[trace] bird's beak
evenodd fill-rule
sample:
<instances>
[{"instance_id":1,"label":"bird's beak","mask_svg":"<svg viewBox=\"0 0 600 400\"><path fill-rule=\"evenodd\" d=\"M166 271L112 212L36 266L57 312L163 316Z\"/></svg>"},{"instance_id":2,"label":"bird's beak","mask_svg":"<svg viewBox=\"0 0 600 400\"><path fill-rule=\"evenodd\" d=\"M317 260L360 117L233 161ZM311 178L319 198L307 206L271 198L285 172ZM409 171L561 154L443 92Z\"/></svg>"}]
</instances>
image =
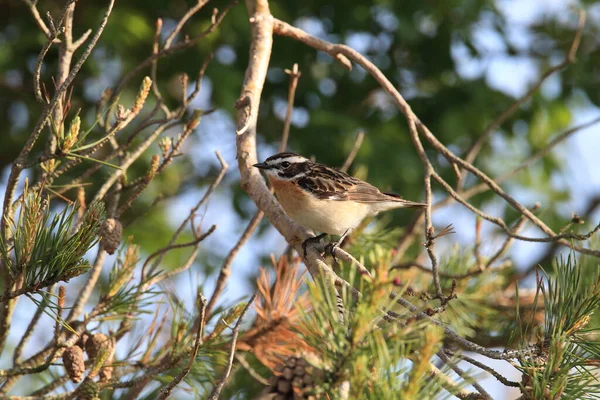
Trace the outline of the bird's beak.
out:
<instances>
[{"instance_id":1,"label":"bird's beak","mask_svg":"<svg viewBox=\"0 0 600 400\"><path fill-rule=\"evenodd\" d=\"M270 167L267 164L263 163L256 163L258 164L255 164L252 166L260 169L267 169Z\"/></svg>"}]
</instances>

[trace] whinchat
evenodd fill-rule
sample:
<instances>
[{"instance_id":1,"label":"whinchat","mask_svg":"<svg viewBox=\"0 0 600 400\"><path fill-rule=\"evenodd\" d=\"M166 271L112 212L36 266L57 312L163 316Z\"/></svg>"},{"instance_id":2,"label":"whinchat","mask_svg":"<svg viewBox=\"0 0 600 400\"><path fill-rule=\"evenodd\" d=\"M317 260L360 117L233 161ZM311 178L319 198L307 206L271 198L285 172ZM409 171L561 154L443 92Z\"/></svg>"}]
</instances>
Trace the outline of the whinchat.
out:
<instances>
[{"instance_id":1,"label":"whinchat","mask_svg":"<svg viewBox=\"0 0 600 400\"><path fill-rule=\"evenodd\" d=\"M398 208L423 208L426 204L405 200L396 194L383 193L373 185L326 165L317 163L295 153L285 152L271 156L261 163L253 165L265 171L271 183L279 202L289 217L304 227L322 234L308 240L318 240L326 234L341 235L340 239L330 245L329 250L334 257L335 247L339 246L347 235L367 217L374 216L380 212ZM306 254L306 240L303 246Z\"/></svg>"}]
</instances>

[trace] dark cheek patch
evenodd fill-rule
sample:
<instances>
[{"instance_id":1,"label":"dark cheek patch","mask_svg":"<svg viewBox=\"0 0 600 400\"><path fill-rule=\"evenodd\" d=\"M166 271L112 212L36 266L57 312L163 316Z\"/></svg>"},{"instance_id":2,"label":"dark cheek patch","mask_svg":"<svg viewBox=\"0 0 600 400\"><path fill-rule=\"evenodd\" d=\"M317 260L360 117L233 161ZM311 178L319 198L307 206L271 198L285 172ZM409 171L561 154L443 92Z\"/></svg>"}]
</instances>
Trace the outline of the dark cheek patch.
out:
<instances>
[{"instance_id":1,"label":"dark cheek patch","mask_svg":"<svg viewBox=\"0 0 600 400\"><path fill-rule=\"evenodd\" d=\"M301 163L297 164L294 164L290 165L287 169L281 170L278 171L278 175L283 178L292 178L297 175L301 173L306 171L307 167L307 163Z\"/></svg>"}]
</instances>

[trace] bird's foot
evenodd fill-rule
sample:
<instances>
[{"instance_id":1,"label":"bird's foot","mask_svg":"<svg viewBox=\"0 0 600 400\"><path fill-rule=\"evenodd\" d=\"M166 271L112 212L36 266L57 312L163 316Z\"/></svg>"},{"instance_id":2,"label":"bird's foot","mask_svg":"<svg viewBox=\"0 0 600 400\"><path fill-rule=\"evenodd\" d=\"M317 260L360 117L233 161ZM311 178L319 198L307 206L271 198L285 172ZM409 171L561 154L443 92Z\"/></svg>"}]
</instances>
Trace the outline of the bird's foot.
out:
<instances>
[{"instance_id":1,"label":"bird's foot","mask_svg":"<svg viewBox=\"0 0 600 400\"><path fill-rule=\"evenodd\" d=\"M319 243L322 238L328 234L325 233L323 233L321 234L307 239L302 243L303 255L305 259L307 255L307 251L306 249L308 244L313 243Z\"/></svg>"},{"instance_id":2,"label":"bird's foot","mask_svg":"<svg viewBox=\"0 0 600 400\"><path fill-rule=\"evenodd\" d=\"M335 253L338 248L339 248L340 242L338 241L334 242L332 242L328 243L325 247L325 251L329 253L332 257L334 261L334 262L338 263L338 259Z\"/></svg>"}]
</instances>

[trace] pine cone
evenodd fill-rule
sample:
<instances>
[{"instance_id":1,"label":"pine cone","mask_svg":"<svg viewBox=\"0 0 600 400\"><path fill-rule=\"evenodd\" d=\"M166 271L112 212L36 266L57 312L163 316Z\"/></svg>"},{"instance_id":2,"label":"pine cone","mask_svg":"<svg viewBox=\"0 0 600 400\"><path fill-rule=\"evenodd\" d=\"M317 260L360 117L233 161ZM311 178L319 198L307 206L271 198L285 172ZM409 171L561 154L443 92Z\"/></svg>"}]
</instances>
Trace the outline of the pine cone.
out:
<instances>
[{"instance_id":1,"label":"pine cone","mask_svg":"<svg viewBox=\"0 0 600 400\"><path fill-rule=\"evenodd\" d=\"M66 371L72 382L77 383L81 381L83 377L85 370L84 357L82 348L78 346L71 346L65 350L62 356L63 363Z\"/></svg>"},{"instance_id":2,"label":"pine cone","mask_svg":"<svg viewBox=\"0 0 600 400\"><path fill-rule=\"evenodd\" d=\"M312 400L317 398L312 393L315 387L315 381L322 377L323 371L309 364L304 358L293 356L288 358L282 366L278 367L275 374L271 379L271 385L265 390L265 394L270 394L270 398L274 400L298 400L303 399Z\"/></svg>"},{"instance_id":3,"label":"pine cone","mask_svg":"<svg viewBox=\"0 0 600 400\"><path fill-rule=\"evenodd\" d=\"M121 240L122 232L122 224L117 220L113 218L109 218L104 221L100 231L101 238L101 242L104 248L107 253L112 255L118 248L120 244Z\"/></svg>"},{"instance_id":4,"label":"pine cone","mask_svg":"<svg viewBox=\"0 0 600 400\"><path fill-rule=\"evenodd\" d=\"M90 361L93 363L88 376L92 378L95 377L107 361L111 360L114 352L114 344L111 338L103 334L99 333L90 336L86 343L86 352Z\"/></svg>"}]
</instances>

